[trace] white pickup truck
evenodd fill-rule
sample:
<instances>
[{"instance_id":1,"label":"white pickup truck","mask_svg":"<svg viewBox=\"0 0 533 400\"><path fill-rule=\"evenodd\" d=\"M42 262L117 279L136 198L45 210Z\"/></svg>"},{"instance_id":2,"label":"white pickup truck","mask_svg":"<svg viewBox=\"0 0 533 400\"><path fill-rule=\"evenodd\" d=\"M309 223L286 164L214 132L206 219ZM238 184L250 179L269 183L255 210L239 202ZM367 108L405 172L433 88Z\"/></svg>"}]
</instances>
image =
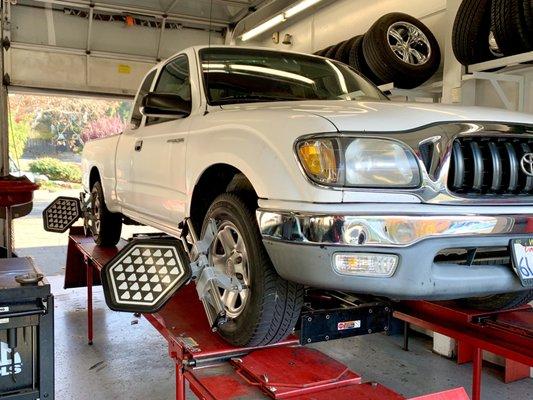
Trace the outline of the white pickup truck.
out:
<instances>
[{"instance_id":1,"label":"white pickup truck","mask_svg":"<svg viewBox=\"0 0 533 400\"><path fill-rule=\"evenodd\" d=\"M83 185L92 195L95 220L93 233L98 245L114 245L119 239L123 221L137 221L178 237L180 221L189 216L199 232L208 219L216 219L219 229L209 255L214 265L243 282L241 292L219 292L230 320L219 331L230 342L240 345L262 345L280 340L292 330L299 315L305 287L317 287L377 295L393 299L462 299L467 305L487 309L513 307L532 300L533 248L533 119L531 115L491 109L391 102L371 83L344 64L321 57L262 49L230 47L189 48L154 67L145 77L135 101L130 128L119 135L86 143L83 155Z\"/></svg>"}]
</instances>

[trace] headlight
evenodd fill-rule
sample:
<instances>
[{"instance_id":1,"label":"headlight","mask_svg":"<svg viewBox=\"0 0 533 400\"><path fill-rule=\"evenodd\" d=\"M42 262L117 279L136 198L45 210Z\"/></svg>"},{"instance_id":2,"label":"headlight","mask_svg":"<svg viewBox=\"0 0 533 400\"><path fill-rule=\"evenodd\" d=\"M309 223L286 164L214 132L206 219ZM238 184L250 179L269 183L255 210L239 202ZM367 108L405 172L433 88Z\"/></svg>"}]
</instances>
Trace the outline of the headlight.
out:
<instances>
[{"instance_id":1,"label":"headlight","mask_svg":"<svg viewBox=\"0 0 533 400\"><path fill-rule=\"evenodd\" d=\"M347 186L396 187L415 187L419 185L420 181L420 175L416 161L412 153L398 142L380 139L368 139L358 138L353 140L347 145L345 153L346 181Z\"/></svg>"},{"instance_id":2,"label":"headlight","mask_svg":"<svg viewBox=\"0 0 533 400\"><path fill-rule=\"evenodd\" d=\"M318 183L335 186L360 187L384 187L411 188L419 186L421 178L418 164L412 151L404 145L393 140L374 138L321 138L305 139L296 144L299 159L307 175L313 180Z\"/></svg>"}]
</instances>

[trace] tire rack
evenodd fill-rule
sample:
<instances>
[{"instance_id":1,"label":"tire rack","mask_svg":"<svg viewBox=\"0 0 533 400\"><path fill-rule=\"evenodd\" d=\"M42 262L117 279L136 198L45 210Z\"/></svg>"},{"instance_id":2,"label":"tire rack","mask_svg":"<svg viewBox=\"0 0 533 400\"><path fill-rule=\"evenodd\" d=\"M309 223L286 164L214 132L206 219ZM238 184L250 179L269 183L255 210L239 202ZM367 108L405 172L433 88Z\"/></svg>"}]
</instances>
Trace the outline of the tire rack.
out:
<instances>
[{"instance_id":1,"label":"tire rack","mask_svg":"<svg viewBox=\"0 0 533 400\"><path fill-rule=\"evenodd\" d=\"M237 348L230 345L210 330L204 311L193 285L187 285L176 294L159 313L143 315L167 341L169 346L169 356L175 361L176 379L176 400L186 400L186 381L193 393L201 399L211 400L254 399L312 399L319 400L336 399L397 400L407 400L403 396L377 383L361 383L361 377L343 364L312 348L300 346L297 336L291 336L284 341L275 345L259 348ZM101 248L83 234L83 228L74 227L70 229L65 277L65 288L87 287L87 325L88 343L93 344L93 286L100 284L99 271L126 244L124 240L115 248ZM425 395L412 400L467 400L468 396L462 387L443 392Z\"/></svg>"}]
</instances>

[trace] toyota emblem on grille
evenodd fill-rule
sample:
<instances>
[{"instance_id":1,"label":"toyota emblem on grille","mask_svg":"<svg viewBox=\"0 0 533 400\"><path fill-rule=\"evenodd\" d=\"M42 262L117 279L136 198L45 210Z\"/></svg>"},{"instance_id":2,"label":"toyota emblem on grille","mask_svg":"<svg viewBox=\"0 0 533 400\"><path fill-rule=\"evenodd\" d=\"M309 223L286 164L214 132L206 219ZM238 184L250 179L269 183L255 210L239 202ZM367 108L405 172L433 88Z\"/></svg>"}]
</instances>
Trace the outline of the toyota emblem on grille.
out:
<instances>
[{"instance_id":1,"label":"toyota emblem on grille","mask_svg":"<svg viewBox=\"0 0 533 400\"><path fill-rule=\"evenodd\" d=\"M529 176L533 176L533 153L525 153L521 160L521 168L524 173Z\"/></svg>"}]
</instances>

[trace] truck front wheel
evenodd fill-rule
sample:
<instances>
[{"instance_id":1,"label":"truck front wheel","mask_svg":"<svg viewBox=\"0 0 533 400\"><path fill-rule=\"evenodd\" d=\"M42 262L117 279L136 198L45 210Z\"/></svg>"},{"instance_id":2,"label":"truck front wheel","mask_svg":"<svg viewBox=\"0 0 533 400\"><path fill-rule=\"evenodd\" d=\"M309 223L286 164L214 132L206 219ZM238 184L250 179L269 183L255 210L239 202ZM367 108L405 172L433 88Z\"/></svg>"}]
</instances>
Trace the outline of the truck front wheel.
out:
<instances>
[{"instance_id":1,"label":"truck front wheel","mask_svg":"<svg viewBox=\"0 0 533 400\"><path fill-rule=\"evenodd\" d=\"M245 197L234 193L226 193L217 197L211 205L205 217L202 232L205 231L209 219L214 219L217 223L218 230L209 254L210 260L220 271L233 276L240 280L245 288L238 294L220 289L220 297L224 304L229 321L219 327L219 333L230 343L237 346L260 346L278 342L292 332L300 313L303 299L303 286L284 280L276 272L263 245L255 217L255 207L244 200Z\"/></svg>"},{"instance_id":2,"label":"truck front wheel","mask_svg":"<svg viewBox=\"0 0 533 400\"><path fill-rule=\"evenodd\" d=\"M122 215L119 213L113 213L109 211L106 205L101 184L98 180L93 186L91 192L91 204L93 220L90 229L93 237L97 245L104 247L111 247L116 245L120 239L122 227Z\"/></svg>"}]
</instances>

